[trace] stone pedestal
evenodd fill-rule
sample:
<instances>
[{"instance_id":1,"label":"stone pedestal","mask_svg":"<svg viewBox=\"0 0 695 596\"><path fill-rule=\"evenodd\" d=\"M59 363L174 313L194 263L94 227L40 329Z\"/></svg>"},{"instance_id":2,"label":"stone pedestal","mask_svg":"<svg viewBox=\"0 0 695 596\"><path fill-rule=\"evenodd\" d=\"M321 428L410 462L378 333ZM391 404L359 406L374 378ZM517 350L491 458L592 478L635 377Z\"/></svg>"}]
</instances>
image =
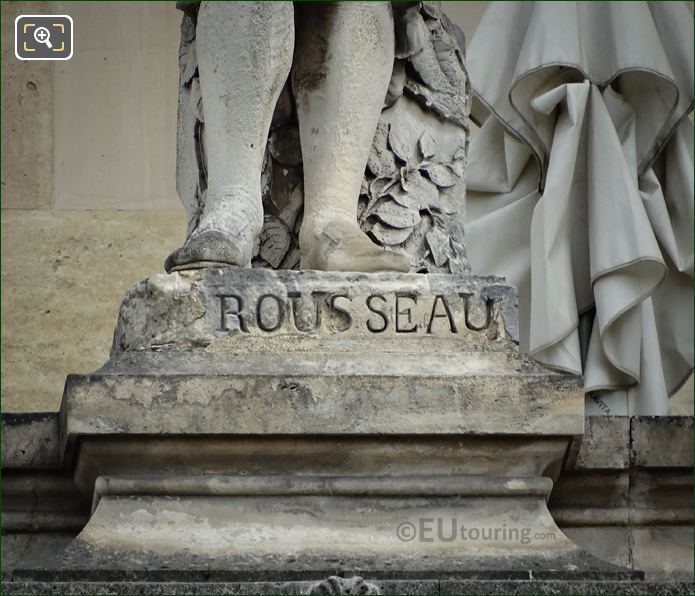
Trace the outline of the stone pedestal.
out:
<instances>
[{"instance_id":1,"label":"stone pedestal","mask_svg":"<svg viewBox=\"0 0 695 596\"><path fill-rule=\"evenodd\" d=\"M321 582L330 576L361 576L371 581L548 580L623 580L641 577L639 572L612 566L582 551L557 528L545 505L554 481L584 425L583 394L577 378L543 370L517 353L516 292L497 277L281 272L224 268L156 276L136 286L123 301L110 361L96 373L68 377L62 415L63 439L79 490L94 500L89 524L64 552L40 566L15 571L14 580L36 581ZM335 581L316 590L354 590Z\"/></svg>"}]
</instances>

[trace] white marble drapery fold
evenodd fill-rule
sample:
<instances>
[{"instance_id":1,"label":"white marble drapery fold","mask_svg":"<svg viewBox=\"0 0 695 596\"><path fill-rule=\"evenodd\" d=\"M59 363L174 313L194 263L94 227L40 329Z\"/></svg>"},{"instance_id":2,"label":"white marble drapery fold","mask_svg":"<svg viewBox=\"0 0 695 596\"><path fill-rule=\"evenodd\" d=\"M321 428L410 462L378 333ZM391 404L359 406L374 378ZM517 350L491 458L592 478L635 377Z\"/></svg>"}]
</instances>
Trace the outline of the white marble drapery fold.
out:
<instances>
[{"instance_id":1,"label":"white marble drapery fold","mask_svg":"<svg viewBox=\"0 0 695 596\"><path fill-rule=\"evenodd\" d=\"M693 17L683 2L493 2L484 16L469 47L467 59L475 98L473 116L482 126L471 142L468 170L466 246L474 272L502 274L520 289L521 343L532 356L547 366L584 375L586 393L599 392L586 402L588 414L666 414L669 410L668 398L682 383L693 368L693 124L689 117L693 95Z\"/></svg>"}]
</instances>

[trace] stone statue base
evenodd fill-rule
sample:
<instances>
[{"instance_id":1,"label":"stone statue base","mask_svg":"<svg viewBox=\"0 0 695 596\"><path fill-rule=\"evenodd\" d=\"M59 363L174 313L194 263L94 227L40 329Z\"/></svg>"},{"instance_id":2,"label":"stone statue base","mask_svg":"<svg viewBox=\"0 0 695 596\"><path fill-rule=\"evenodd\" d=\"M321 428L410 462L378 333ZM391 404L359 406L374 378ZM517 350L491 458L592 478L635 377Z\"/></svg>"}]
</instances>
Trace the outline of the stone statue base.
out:
<instances>
[{"instance_id":1,"label":"stone statue base","mask_svg":"<svg viewBox=\"0 0 695 596\"><path fill-rule=\"evenodd\" d=\"M292 582L172 582L168 581L136 582L123 581L46 583L36 582L8 582L3 584L3 594L50 594L58 596L69 594L89 596L123 594L158 595L163 594L189 595L272 594L356 594L481 595L515 594L532 596L545 595L573 595L582 596L587 594L611 596L622 594L652 596L688 595L693 593L693 583L685 581L604 581L588 580L584 581L542 580L461 580L453 579L389 580L366 580L362 578L350 579L359 590L363 584L369 584L363 591L346 591L341 587L332 591L333 582L300 581Z\"/></svg>"},{"instance_id":2,"label":"stone statue base","mask_svg":"<svg viewBox=\"0 0 695 596\"><path fill-rule=\"evenodd\" d=\"M122 305L110 361L96 373L68 377L62 415L66 452L75 466L75 485L94 502L89 524L65 551L39 567L14 571L15 581L305 582L316 593L377 593L379 580L625 580L641 578L640 572L615 567L583 552L559 530L545 504L564 460L573 457L572 439L584 432L584 397L577 378L544 370L518 354L515 291L499 278L445 275L326 273L223 268L155 276L133 288ZM357 586L358 580L323 581L333 576L368 578Z\"/></svg>"}]
</instances>

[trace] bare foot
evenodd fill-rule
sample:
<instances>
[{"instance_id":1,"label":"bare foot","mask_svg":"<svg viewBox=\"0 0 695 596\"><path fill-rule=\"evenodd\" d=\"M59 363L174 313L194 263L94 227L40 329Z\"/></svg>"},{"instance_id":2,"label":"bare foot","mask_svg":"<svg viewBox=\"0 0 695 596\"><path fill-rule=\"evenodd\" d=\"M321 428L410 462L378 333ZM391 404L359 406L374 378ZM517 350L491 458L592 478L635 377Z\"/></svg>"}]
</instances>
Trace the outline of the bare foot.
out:
<instances>
[{"instance_id":1,"label":"bare foot","mask_svg":"<svg viewBox=\"0 0 695 596\"><path fill-rule=\"evenodd\" d=\"M407 272L410 268L410 259L402 254L387 250L373 243L359 228L357 224L341 219L336 219L328 222L319 229L303 234L300 240L301 260L301 268L328 271L344 271L377 272L386 271Z\"/></svg>"},{"instance_id":2,"label":"bare foot","mask_svg":"<svg viewBox=\"0 0 695 596\"><path fill-rule=\"evenodd\" d=\"M165 268L167 272L213 266L230 266L249 267L253 253L254 242L262 227L262 211L261 200L242 200L235 191L228 189L214 196L208 196L199 225L183 246L174 251L165 261Z\"/></svg>"}]
</instances>

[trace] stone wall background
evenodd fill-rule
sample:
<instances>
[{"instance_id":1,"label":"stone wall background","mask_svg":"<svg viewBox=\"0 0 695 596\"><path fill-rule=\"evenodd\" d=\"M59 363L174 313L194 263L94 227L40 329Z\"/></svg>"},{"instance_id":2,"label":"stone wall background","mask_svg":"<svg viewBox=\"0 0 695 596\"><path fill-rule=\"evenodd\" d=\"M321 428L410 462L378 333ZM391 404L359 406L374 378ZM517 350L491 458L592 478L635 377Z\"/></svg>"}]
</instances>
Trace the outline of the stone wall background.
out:
<instances>
[{"instance_id":1,"label":"stone wall background","mask_svg":"<svg viewBox=\"0 0 695 596\"><path fill-rule=\"evenodd\" d=\"M175 192L175 140L180 12L169 2L1 2L2 39L2 327L2 411L57 411L66 374L96 370L107 358L120 302L128 289L142 279L163 271L163 259L184 240L185 216ZM67 62L19 62L14 55L14 19L18 14L70 14L74 21L74 57ZM470 40L488 2L446 2L445 9ZM672 402L674 413L692 414L692 379Z\"/></svg>"}]
</instances>

